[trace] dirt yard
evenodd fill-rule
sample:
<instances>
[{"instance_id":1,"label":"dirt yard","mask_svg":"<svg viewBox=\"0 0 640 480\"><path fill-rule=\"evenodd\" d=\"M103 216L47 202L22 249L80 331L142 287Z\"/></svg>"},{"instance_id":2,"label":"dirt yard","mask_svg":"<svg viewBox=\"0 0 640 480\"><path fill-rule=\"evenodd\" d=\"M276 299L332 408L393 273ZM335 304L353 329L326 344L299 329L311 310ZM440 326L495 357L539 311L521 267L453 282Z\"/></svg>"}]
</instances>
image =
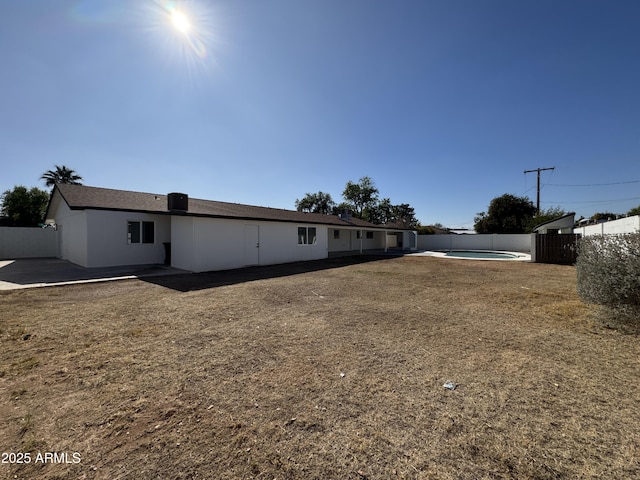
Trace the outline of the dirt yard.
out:
<instances>
[{"instance_id":1,"label":"dirt yard","mask_svg":"<svg viewBox=\"0 0 640 480\"><path fill-rule=\"evenodd\" d=\"M519 263L409 257L382 259L342 259L212 274L155 278L152 283L138 280L17 291L0 294L0 473L1 479L349 479L640 478L640 344L638 336L622 334L592 321L592 309L577 299L574 267ZM444 388L444 382L454 382L455 390Z\"/></svg>"}]
</instances>

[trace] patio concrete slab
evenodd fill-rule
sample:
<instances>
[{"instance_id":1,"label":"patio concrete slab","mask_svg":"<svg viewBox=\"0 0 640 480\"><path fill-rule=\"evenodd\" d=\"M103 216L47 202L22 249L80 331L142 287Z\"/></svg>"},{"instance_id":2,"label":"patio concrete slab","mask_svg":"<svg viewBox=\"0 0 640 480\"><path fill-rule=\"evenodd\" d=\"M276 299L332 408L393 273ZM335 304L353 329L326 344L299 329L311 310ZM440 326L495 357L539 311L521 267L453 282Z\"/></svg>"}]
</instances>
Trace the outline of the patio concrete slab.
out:
<instances>
[{"instance_id":1,"label":"patio concrete slab","mask_svg":"<svg viewBox=\"0 0 640 480\"><path fill-rule=\"evenodd\" d=\"M99 282L155 276L189 273L183 270L163 265L144 265L92 268L87 268L76 265L67 261L54 258L39 258L32 259L0 260L0 290L9 290L80 283Z\"/></svg>"}]
</instances>

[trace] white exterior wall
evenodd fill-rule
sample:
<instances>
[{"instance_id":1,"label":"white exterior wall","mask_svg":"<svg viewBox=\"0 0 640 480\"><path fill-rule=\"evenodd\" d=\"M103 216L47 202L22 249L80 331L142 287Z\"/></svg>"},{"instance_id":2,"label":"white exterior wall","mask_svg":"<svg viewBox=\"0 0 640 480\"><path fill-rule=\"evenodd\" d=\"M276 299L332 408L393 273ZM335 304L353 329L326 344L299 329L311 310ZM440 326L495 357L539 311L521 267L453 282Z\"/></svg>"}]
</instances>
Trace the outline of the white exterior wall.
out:
<instances>
[{"instance_id":1,"label":"white exterior wall","mask_svg":"<svg viewBox=\"0 0 640 480\"><path fill-rule=\"evenodd\" d=\"M402 246L403 250L417 250L417 233L413 231L403 231L402 234L403 240L403 244Z\"/></svg>"},{"instance_id":2,"label":"white exterior wall","mask_svg":"<svg viewBox=\"0 0 640 480\"><path fill-rule=\"evenodd\" d=\"M362 230L362 245L358 235L358 229L349 230L347 229L336 229L329 227L328 232L328 243L330 252L360 251L361 245L363 250L380 249L385 249L385 238L386 232L382 231ZM340 231L340 239L334 239L334 230ZM367 231L373 232L373 238L367 239Z\"/></svg>"},{"instance_id":3,"label":"white exterior wall","mask_svg":"<svg viewBox=\"0 0 640 480\"><path fill-rule=\"evenodd\" d=\"M369 239L367 237L367 230L362 230L361 234L362 236L362 246L363 250L380 249L385 249L385 239L386 231L373 231L373 238ZM361 239L357 239L357 233L355 230L353 233L356 249L359 249L360 247L359 243Z\"/></svg>"},{"instance_id":4,"label":"white exterior wall","mask_svg":"<svg viewBox=\"0 0 640 480\"><path fill-rule=\"evenodd\" d=\"M171 216L171 266L189 271L194 271L194 254L193 247L194 217L180 216Z\"/></svg>"},{"instance_id":5,"label":"white exterior wall","mask_svg":"<svg viewBox=\"0 0 640 480\"><path fill-rule=\"evenodd\" d=\"M33 258L56 257L58 254L57 231L51 228L25 227L0 227L0 259Z\"/></svg>"},{"instance_id":6,"label":"white exterior wall","mask_svg":"<svg viewBox=\"0 0 640 480\"><path fill-rule=\"evenodd\" d=\"M531 234L478 234L466 235L445 234L441 235L418 235L418 248L424 250L491 250L502 251L531 252Z\"/></svg>"},{"instance_id":7,"label":"white exterior wall","mask_svg":"<svg viewBox=\"0 0 640 480\"><path fill-rule=\"evenodd\" d=\"M611 234L637 233L640 232L640 216L637 215L628 217L601 223L599 224L575 228L572 232L584 236L596 235Z\"/></svg>"},{"instance_id":8,"label":"white exterior wall","mask_svg":"<svg viewBox=\"0 0 640 480\"><path fill-rule=\"evenodd\" d=\"M158 215L135 212L105 211L99 210L86 210L87 240L87 267L104 267L126 265L160 264L164 262L165 254L163 242L170 242L170 217L165 215ZM154 244L128 244L128 221L153 221L155 225Z\"/></svg>"},{"instance_id":9,"label":"white exterior wall","mask_svg":"<svg viewBox=\"0 0 640 480\"><path fill-rule=\"evenodd\" d=\"M330 227L328 230L328 250L331 252L349 251L353 249L351 243L351 234L349 230L341 229L335 229ZM339 239L334 238L334 231L339 231Z\"/></svg>"},{"instance_id":10,"label":"white exterior wall","mask_svg":"<svg viewBox=\"0 0 640 480\"><path fill-rule=\"evenodd\" d=\"M171 222L172 266L196 272L221 270L239 268L257 263L245 255L245 225L253 225L258 227L258 265L266 265L326 258L328 250L328 226L293 223L188 217L173 216ZM315 245L298 245L297 240L298 227L315 227L317 236ZM251 240L246 248L254 248Z\"/></svg>"},{"instance_id":11,"label":"white exterior wall","mask_svg":"<svg viewBox=\"0 0 640 480\"><path fill-rule=\"evenodd\" d=\"M265 265L327 258L328 254L328 227L325 225L308 225L292 223L256 222L260 227L260 264ZM298 245L297 240L298 226L303 227L315 227L317 237L316 244L312 245Z\"/></svg>"},{"instance_id":12,"label":"white exterior wall","mask_svg":"<svg viewBox=\"0 0 640 480\"><path fill-rule=\"evenodd\" d=\"M349 239L349 243L351 247L350 250L357 250L359 251L361 247L361 239L357 238L357 231L355 230L349 230L345 233L347 234ZM364 245L364 241L362 241L362 249L366 248Z\"/></svg>"},{"instance_id":13,"label":"white exterior wall","mask_svg":"<svg viewBox=\"0 0 640 480\"><path fill-rule=\"evenodd\" d=\"M71 210L64 201L59 201L59 196L57 200L54 197L55 205L52 203L53 218L47 220L54 220L57 226L58 234L58 257L79 265L86 267L88 266L87 249L87 218L85 210Z\"/></svg>"}]
</instances>

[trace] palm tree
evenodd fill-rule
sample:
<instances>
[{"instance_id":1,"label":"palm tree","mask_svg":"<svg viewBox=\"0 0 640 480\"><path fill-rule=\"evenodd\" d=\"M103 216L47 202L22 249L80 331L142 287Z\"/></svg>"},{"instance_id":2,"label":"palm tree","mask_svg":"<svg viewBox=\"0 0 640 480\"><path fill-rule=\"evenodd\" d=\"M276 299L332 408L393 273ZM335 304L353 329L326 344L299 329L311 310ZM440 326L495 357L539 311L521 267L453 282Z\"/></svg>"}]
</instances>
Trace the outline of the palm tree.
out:
<instances>
[{"instance_id":1,"label":"palm tree","mask_svg":"<svg viewBox=\"0 0 640 480\"><path fill-rule=\"evenodd\" d=\"M42 175L41 179L45 181L46 186L51 187L58 183L81 185L82 177L76 174L74 170L70 169L65 166L61 166L55 165L55 170L50 170L46 172Z\"/></svg>"}]
</instances>

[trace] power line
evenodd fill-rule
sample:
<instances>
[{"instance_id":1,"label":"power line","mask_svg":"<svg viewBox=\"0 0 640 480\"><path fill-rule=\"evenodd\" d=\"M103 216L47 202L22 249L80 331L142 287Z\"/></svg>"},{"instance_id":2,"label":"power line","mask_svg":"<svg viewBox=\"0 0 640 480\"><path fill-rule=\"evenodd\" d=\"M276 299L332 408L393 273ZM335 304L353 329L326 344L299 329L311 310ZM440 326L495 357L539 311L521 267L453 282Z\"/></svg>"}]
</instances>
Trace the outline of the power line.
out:
<instances>
[{"instance_id":1,"label":"power line","mask_svg":"<svg viewBox=\"0 0 640 480\"><path fill-rule=\"evenodd\" d=\"M616 185L629 184L640 183L640 180L633 180L631 181L618 182L606 183L580 184L560 184L544 183L545 186L568 187L581 187L604 186L609 186Z\"/></svg>"},{"instance_id":2,"label":"power line","mask_svg":"<svg viewBox=\"0 0 640 480\"><path fill-rule=\"evenodd\" d=\"M625 201L636 200L640 200L640 197L633 197L629 198L620 199L602 200L578 201L564 201L560 202L556 201L547 201L542 203L549 204L600 204L613 203Z\"/></svg>"}]
</instances>

